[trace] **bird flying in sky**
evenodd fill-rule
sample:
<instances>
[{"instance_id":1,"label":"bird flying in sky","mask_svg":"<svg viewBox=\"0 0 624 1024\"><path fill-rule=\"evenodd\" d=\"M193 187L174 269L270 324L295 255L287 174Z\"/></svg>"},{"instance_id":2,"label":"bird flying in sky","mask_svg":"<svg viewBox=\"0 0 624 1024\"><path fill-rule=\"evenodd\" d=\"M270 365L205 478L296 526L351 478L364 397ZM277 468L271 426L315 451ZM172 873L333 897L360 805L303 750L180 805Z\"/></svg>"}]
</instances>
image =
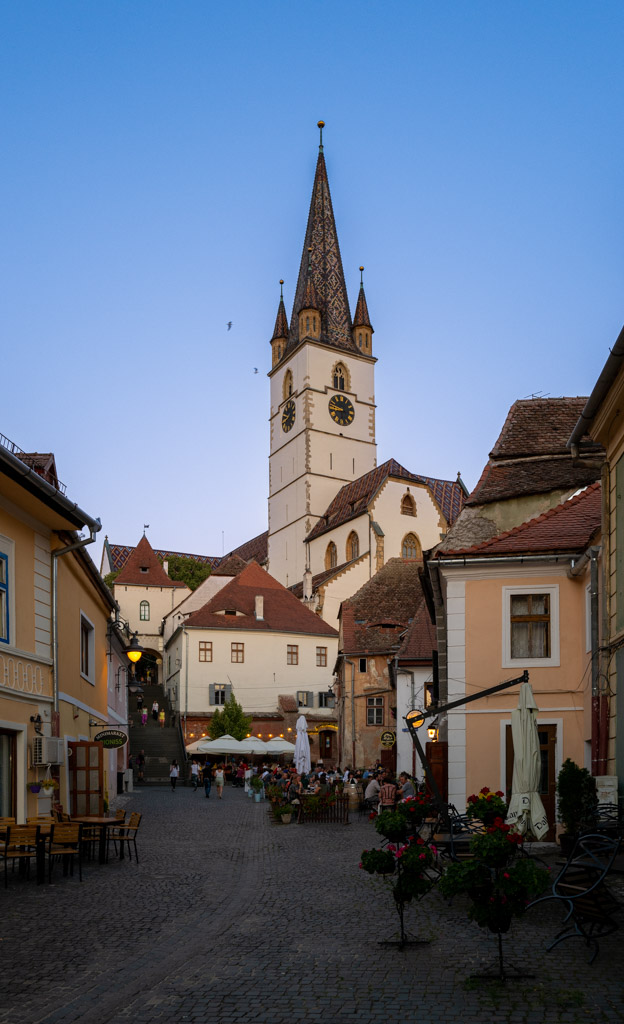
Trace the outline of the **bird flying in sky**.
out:
<instances>
[{"instance_id":1,"label":"bird flying in sky","mask_svg":"<svg viewBox=\"0 0 624 1024\"><path fill-rule=\"evenodd\" d=\"M231 321L227 323L227 327L228 331L231 330L232 326L232 322Z\"/></svg>"}]
</instances>

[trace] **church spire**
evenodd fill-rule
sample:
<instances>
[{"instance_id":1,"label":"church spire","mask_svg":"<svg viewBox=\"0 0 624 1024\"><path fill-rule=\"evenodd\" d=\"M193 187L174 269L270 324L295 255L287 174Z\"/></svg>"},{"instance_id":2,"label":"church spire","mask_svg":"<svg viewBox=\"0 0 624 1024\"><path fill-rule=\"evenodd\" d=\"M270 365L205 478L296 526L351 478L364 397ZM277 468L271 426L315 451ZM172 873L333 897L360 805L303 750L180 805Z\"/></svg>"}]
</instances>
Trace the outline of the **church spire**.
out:
<instances>
[{"instance_id":1,"label":"church spire","mask_svg":"<svg viewBox=\"0 0 624 1024\"><path fill-rule=\"evenodd\" d=\"M373 329L370 321L363 283L363 276L364 266L359 266L361 276L359 292L353 320L353 340L359 351L366 355L372 355L372 339Z\"/></svg>"},{"instance_id":2,"label":"church spire","mask_svg":"<svg viewBox=\"0 0 624 1024\"><path fill-rule=\"evenodd\" d=\"M307 308L317 308L320 313L320 341L333 346L353 351L352 327L346 288L326 169L322 140L323 121L317 124L321 132L319 149L308 219L289 332L289 348L294 347L300 341L300 313ZM316 307L305 306L310 297L309 284L314 287Z\"/></svg>"},{"instance_id":3,"label":"church spire","mask_svg":"<svg viewBox=\"0 0 624 1024\"><path fill-rule=\"evenodd\" d=\"M272 352L272 365L275 366L279 361L283 355L286 347L288 336L288 322L283 297L283 287L284 281L280 278L280 298L276 320L271 342Z\"/></svg>"}]
</instances>

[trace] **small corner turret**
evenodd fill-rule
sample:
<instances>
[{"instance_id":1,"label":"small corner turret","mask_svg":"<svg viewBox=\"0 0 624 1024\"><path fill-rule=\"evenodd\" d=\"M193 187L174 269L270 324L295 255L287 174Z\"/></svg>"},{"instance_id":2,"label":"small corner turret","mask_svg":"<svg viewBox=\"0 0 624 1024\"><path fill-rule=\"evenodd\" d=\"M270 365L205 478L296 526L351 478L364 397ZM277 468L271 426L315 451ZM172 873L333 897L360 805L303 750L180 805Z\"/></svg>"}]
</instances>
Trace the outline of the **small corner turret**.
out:
<instances>
[{"instance_id":1,"label":"small corner turret","mask_svg":"<svg viewBox=\"0 0 624 1024\"><path fill-rule=\"evenodd\" d=\"M275 367L284 355L286 349L288 337L288 325L285 307L283 297L283 287L284 281L280 278L280 300L273 334L271 339L272 355L272 367Z\"/></svg>"},{"instance_id":2,"label":"small corner turret","mask_svg":"<svg viewBox=\"0 0 624 1024\"><path fill-rule=\"evenodd\" d=\"M313 340L319 340L321 333L321 306L312 275L312 249L308 248L308 272L301 307L299 311L299 339L307 338Z\"/></svg>"},{"instance_id":3,"label":"small corner turret","mask_svg":"<svg viewBox=\"0 0 624 1024\"><path fill-rule=\"evenodd\" d=\"M360 266L359 270L361 275L360 288L353 320L353 327L352 329L353 341L359 351L365 355L372 355L372 335L374 332L370 321L364 289L363 282L363 275L364 267Z\"/></svg>"}]
</instances>

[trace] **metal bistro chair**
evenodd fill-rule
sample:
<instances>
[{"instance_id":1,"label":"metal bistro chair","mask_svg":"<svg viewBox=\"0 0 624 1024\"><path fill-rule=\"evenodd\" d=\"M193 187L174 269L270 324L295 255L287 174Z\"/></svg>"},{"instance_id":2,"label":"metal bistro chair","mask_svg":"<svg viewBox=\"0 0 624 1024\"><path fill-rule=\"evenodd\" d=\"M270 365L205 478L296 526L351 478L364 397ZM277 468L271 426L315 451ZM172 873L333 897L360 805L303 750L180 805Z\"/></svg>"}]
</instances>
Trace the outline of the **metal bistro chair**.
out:
<instances>
[{"instance_id":1,"label":"metal bistro chair","mask_svg":"<svg viewBox=\"0 0 624 1024\"><path fill-rule=\"evenodd\" d=\"M79 879L82 883L82 874L83 824L77 823L56 823L52 828L48 840L46 852L48 856L48 881L51 882L54 862L59 859L63 861L63 872L65 876L69 872L73 877L74 857L78 858Z\"/></svg>"},{"instance_id":2,"label":"metal bistro chair","mask_svg":"<svg viewBox=\"0 0 624 1024\"><path fill-rule=\"evenodd\" d=\"M115 839L115 836L111 835L111 831L117 832L119 826L115 825L112 830L107 830L106 843L106 860L108 863L109 855L109 847L111 839ZM115 812L115 817L121 826L125 821L126 812L123 809L119 808Z\"/></svg>"},{"instance_id":3,"label":"metal bistro chair","mask_svg":"<svg viewBox=\"0 0 624 1024\"><path fill-rule=\"evenodd\" d=\"M137 834L142 818L142 814L133 811L127 824L125 823L118 828L114 826L110 831L110 837L113 841L115 850L117 853L117 842L120 842L120 848L123 843L127 843L129 860L132 859L131 843L133 843L137 865L139 860L136 839Z\"/></svg>"},{"instance_id":4,"label":"metal bistro chair","mask_svg":"<svg viewBox=\"0 0 624 1024\"><path fill-rule=\"evenodd\" d=\"M8 863L12 863L12 872L16 862L25 867L28 874L30 870L30 858L36 858L40 829L39 825L25 826L8 825L4 834L4 838L0 844L0 849L4 864L4 874L5 888L8 888Z\"/></svg>"},{"instance_id":5,"label":"metal bistro chair","mask_svg":"<svg viewBox=\"0 0 624 1024\"><path fill-rule=\"evenodd\" d=\"M547 948L548 952L565 939L577 936L582 937L589 948L594 947L589 963L593 962L599 950L597 939L615 931L619 926L613 915L621 906L604 883L619 850L620 838L598 834L588 834L578 838L568 860L554 880L550 894L543 896L529 904L527 909L547 900L557 900L563 903L567 912L563 921L564 926Z\"/></svg>"}]
</instances>

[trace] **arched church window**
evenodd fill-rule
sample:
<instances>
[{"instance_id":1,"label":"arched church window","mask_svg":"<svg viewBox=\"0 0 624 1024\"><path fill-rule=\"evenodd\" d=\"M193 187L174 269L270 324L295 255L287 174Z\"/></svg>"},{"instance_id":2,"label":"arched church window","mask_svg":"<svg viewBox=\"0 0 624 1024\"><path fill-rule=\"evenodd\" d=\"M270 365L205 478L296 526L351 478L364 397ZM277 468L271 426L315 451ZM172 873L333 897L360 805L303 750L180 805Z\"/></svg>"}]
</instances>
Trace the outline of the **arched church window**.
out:
<instances>
[{"instance_id":1,"label":"arched church window","mask_svg":"<svg viewBox=\"0 0 624 1024\"><path fill-rule=\"evenodd\" d=\"M307 317L306 318L306 334L308 334L310 329L310 320L309 316Z\"/></svg>"},{"instance_id":2,"label":"arched church window","mask_svg":"<svg viewBox=\"0 0 624 1024\"><path fill-rule=\"evenodd\" d=\"M333 383L334 389L343 391L345 390L346 372L344 366L340 363L334 368L333 375Z\"/></svg>"},{"instance_id":3,"label":"arched church window","mask_svg":"<svg viewBox=\"0 0 624 1024\"><path fill-rule=\"evenodd\" d=\"M359 557L359 539L356 532L352 531L347 539L346 552L347 559L348 561L356 559Z\"/></svg>"},{"instance_id":4,"label":"arched church window","mask_svg":"<svg viewBox=\"0 0 624 1024\"><path fill-rule=\"evenodd\" d=\"M405 515L416 516L416 504L412 494L406 493L401 500L401 514Z\"/></svg>"},{"instance_id":5,"label":"arched church window","mask_svg":"<svg viewBox=\"0 0 624 1024\"><path fill-rule=\"evenodd\" d=\"M362 334L360 331L359 336L359 347L361 350L362 346Z\"/></svg>"},{"instance_id":6,"label":"arched church window","mask_svg":"<svg viewBox=\"0 0 624 1024\"><path fill-rule=\"evenodd\" d=\"M332 542L330 542L326 550L325 561L325 568L328 569L334 568L337 564L337 550L336 545Z\"/></svg>"},{"instance_id":7,"label":"arched church window","mask_svg":"<svg viewBox=\"0 0 624 1024\"><path fill-rule=\"evenodd\" d=\"M315 315L313 318L313 331L316 335L317 327L317 319Z\"/></svg>"},{"instance_id":8,"label":"arched church window","mask_svg":"<svg viewBox=\"0 0 624 1024\"><path fill-rule=\"evenodd\" d=\"M140 621L149 621L150 617L150 605L148 601L144 600L140 602Z\"/></svg>"},{"instance_id":9,"label":"arched church window","mask_svg":"<svg viewBox=\"0 0 624 1024\"><path fill-rule=\"evenodd\" d=\"M283 398L286 399L292 395L293 387L293 379L292 372L288 369L284 377L283 386Z\"/></svg>"},{"instance_id":10,"label":"arched church window","mask_svg":"<svg viewBox=\"0 0 624 1024\"><path fill-rule=\"evenodd\" d=\"M415 534L409 533L404 538L402 544L402 558L409 560L419 560L422 556L422 549L419 541Z\"/></svg>"}]
</instances>

